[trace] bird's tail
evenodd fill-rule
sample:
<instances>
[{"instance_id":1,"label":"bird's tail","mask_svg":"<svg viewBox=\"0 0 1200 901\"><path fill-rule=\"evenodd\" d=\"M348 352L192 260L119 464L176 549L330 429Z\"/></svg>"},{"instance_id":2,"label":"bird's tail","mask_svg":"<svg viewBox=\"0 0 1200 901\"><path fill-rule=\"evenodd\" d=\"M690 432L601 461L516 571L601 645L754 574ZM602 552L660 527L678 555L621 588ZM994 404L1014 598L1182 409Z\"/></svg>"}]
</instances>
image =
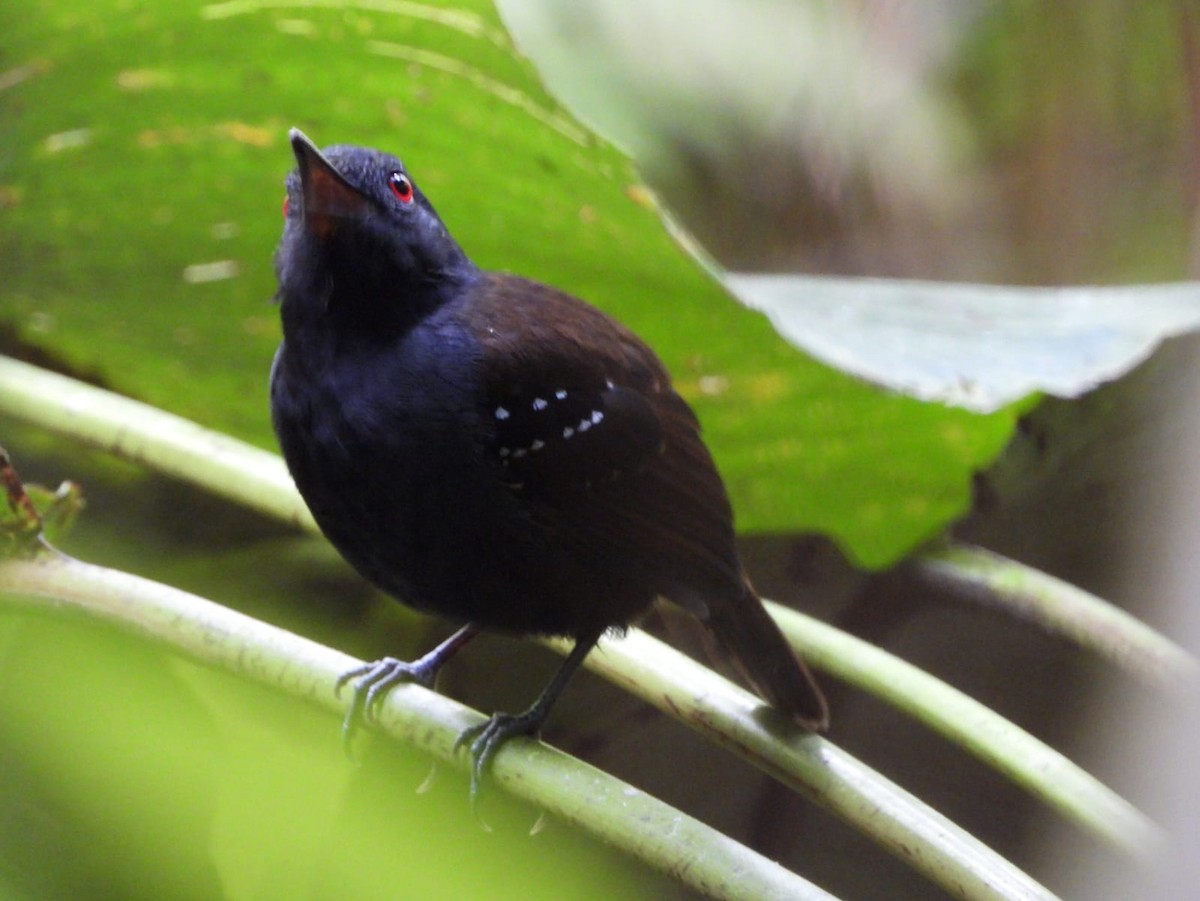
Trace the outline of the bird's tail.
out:
<instances>
[{"instance_id":1,"label":"bird's tail","mask_svg":"<svg viewBox=\"0 0 1200 901\"><path fill-rule=\"evenodd\" d=\"M812 731L824 732L829 726L829 712L827 703L809 670L791 648L751 585L745 581L743 598L736 604L714 606L710 611L707 624L720 642L731 654L734 663L762 698Z\"/></svg>"}]
</instances>

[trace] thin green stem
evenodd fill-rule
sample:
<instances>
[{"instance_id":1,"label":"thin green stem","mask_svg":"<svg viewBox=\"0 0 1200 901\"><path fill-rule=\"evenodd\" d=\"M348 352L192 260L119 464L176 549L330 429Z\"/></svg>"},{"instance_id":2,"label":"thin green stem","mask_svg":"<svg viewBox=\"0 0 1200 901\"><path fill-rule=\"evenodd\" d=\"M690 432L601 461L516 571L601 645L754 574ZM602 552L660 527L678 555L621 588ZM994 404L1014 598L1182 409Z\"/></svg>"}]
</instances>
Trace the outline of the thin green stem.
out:
<instances>
[{"instance_id":1,"label":"thin green stem","mask_svg":"<svg viewBox=\"0 0 1200 901\"><path fill-rule=\"evenodd\" d=\"M1048 805L1122 851L1148 860L1162 845L1161 831L1133 806L1074 763L1007 719L933 676L868 643L786 607L768 602L769 609L793 645L817 668L870 693L924 723L1002 773Z\"/></svg>"},{"instance_id":2,"label":"thin green stem","mask_svg":"<svg viewBox=\"0 0 1200 901\"><path fill-rule=\"evenodd\" d=\"M0 594L36 603L66 604L200 663L234 673L342 715L344 704L333 693L338 675L359 663L353 658L194 595L138 577L47 552L35 560L0 560ZM824 890L731 839L629 785L541 743L523 740L510 742L496 756L492 771L497 782L511 792L711 897L729 899L832 899ZM452 764L465 767L466 757L454 753L454 742L463 729L480 721L480 715L449 699L413 684L392 691L380 708L379 728L394 738Z\"/></svg>"},{"instance_id":3,"label":"thin green stem","mask_svg":"<svg viewBox=\"0 0 1200 901\"><path fill-rule=\"evenodd\" d=\"M968 899L1044 899L1054 897L1047 889L936 811L827 740L805 732L751 695L712 671L643 632L631 629L625 638L604 640L587 660L586 666L673 716L762 769L770 775L823 806L917 869L953 896ZM570 644L556 641L547 643L565 651Z\"/></svg>"},{"instance_id":4,"label":"thin green stem","mask_svg":"<svg viewBox=\"0 0 1200 901\"><path fill-rule=\"evenodd\" d=\"M911 561L915 571L927 578L957 589L960 593L1005 610L1079 644L1135 676L1160 687L1173 688L1194 683L1200 676L1200 667L1191 655L1156 631L1119 608L1071 584L994 553L968 545L945 543L926 550Z\"/></svg>"},{"instance_id":5,"label":"thin green stem","mask_svg":"<svg viewBox=\"0 0 1200 901\"><path fill-rule=\"evenodd\" d=\"M148 405L5 356L0 356L0 412L190 483L223 498L315 533L316 524L296 491L281 457Z\"/></svg>"}]
</instances>

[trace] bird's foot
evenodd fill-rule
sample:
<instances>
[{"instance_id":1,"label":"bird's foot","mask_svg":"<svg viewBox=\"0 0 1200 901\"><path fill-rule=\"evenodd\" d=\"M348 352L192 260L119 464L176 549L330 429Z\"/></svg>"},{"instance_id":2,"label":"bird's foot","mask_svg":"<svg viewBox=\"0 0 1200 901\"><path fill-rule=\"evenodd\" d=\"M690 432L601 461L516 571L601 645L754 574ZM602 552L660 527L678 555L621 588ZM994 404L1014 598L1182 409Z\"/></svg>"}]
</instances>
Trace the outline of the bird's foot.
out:
<instances>
[{"instance_id":1,"label":"bird's foot","mask_svg":"<svg viewBox=\"0 0 1200 901\"><path fill-rule=\"evenodd\" d=\"M461 733L454 746L455 753L463 747L468 747L472 762L470 789L470 800L472 808L476 813L484 776L494 756L507 741L518 736L537 737L547 712L536 706L520 714L495 713L485 722L468 728Z\"/></svg>"},{"instance_id":2,"label":"bird's foot","mask_svg":"<svg viewBox=\"0 0 1200 901\"><path fill-rule=\"evenodd\" d=\"M401 683L415 683L431 689L436 679L437 667L428 665L425 658L411 663L385 656L379 660L356 667L344 673L338 678L334 694L339 696L343 687L348 683L352 684L353 696L342 725L343 746L348 753L354 735L363 724L374 719L379 704L392 688Z\"/></svg>"}]
</instances>

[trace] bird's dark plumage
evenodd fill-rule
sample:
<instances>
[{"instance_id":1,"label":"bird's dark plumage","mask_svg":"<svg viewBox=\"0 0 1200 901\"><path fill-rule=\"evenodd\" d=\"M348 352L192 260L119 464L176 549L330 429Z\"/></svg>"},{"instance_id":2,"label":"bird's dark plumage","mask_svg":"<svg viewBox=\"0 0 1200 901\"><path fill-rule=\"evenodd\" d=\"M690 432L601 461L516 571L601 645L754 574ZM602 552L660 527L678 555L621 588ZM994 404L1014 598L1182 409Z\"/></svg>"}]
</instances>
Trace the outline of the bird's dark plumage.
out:
<instances>
[{"instance_id":1,"label":"bird's dark plumage","mask_svg":"<svg viewBox=\"0 0 1200 901\"><path fill-rule=\"evenodd\" d=\"M382 664L353 673L361 711L363 694L409 678L429 684L441 663L477 629L574 637L578 651L534 709L516 718L498 714L473 744L477 774L509 734L535 732L570 673L606 628L626 626L662 595L705 619L763 697L813 730L828 722L824 699L761 605L737 560L730 504L691 410L675 391L661 362L639 338L604 313L554 288L513 276L481 271L466 257L397 158L361 147L334 146L321 153L298 131L291 132L299 169L289 177L285 229L276 260L284 335L271 374L272 417L285 459L314 517L331 542L371 582L418 609L470 624L449 646L414 664Z\"/></svg>"}]
</instances>

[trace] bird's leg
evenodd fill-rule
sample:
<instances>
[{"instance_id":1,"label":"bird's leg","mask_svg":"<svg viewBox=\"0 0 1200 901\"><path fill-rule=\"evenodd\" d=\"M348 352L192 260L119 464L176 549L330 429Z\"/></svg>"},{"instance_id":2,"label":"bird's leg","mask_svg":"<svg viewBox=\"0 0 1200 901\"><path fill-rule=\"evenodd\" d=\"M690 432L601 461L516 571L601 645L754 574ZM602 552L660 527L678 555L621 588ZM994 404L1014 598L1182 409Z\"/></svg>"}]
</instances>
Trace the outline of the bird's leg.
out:
<instances>
[{"instance_id":1,"label":"bird's leg","mask_svg":"<svg viewBox=\"0 0 1200 901\"><path fill-rule=\"evenodd\" d=\"M388 657L354 668L342 674L337 681L334 694L340 695L343 685L353 682L353 697L342 726L343 744L348 748L353 736L364 719L371 719L378 705L389 690L399 683L416 683L430 689L434 687L438 673L444 664L478 633L478 627L469 623L423 656L411 663Z\"/></svg>"},{"instance_id":2,"label":"bird's leg","mask_svg":"<svg viewBox=\"0 0 1200 901\"><path fill-rule=\"evenodd\" d=\"M537 736L552 707L574 673L595 645L604 630L600 630L577 638L573 649L544 691L531 707L519 714L496 712L485 722L464 730L455 743L455 751L468 744L472 762L470 796L472 807L476 806L484 774L491 760L504 743L515 736Z\"/></svg>"}]
</instances>

